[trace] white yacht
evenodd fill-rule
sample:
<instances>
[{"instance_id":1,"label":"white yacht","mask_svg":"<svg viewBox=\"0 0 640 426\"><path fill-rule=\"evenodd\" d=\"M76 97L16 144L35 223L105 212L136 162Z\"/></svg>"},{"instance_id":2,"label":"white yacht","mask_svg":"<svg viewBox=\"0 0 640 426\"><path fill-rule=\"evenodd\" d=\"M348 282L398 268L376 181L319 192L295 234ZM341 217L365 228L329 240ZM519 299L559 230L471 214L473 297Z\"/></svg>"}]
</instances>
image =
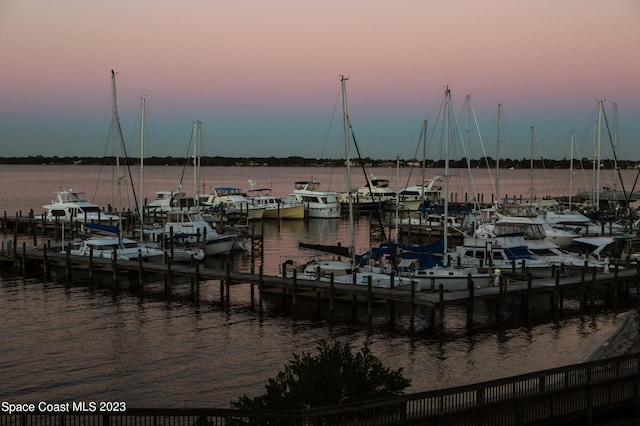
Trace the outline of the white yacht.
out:
<instances>
[{"instance_id":1,"label":"white yacht","mask_svg":"<svg viewBox=\"0 0 640 426\"><path fill-rule=\"evenodd\" d=\"M399 203L404 210L419 210L424 201L424 203L440 204L442 200L442 194L443 190L442 185L443 178L440 176L436 176L432 179L425 179L423 183L417 185L409 186L399 191L397 196Z\"/></svg>"},{"instance_id":2,"label":"white yacht","mask_svg":"<svg viewBox=\"0 0 640 426\"><path fill-rule=\"evenodd\" d=\"M118 224L118 216L104 213L97 205L89 201L84 192L79 192L72 189L56 191L56 198L49 204L44 205L46 220L53 221L57 220L68 221L74 221L88 223Z\"/></svg>"},{"instance_id":3,"label":"white yacht","mask_svg":"<svg viewBox=\"0 0 640 426\"><path fill-rule=\"evenodd\" d=\"M214 189L212 194L199 194L199 205L207 207L221 208L226 216L236 216L234 215L245 216L251 220L261 219L266 208L255 205L246 197L241 189L232 187L218 187Z\"/></svg>"},{"instance_id":4,"label":"white yacht","mask_svg":"<svg viewBox=\"0 0 640 426\"><path fill-rule=\"evenodd\" d=\"M383 211L386 206L391 203L395 204L396 198L396 192L389 187L389 180L372 177L365 186L359 187L356 191L346 192L339 195L338 200L343 207L351 203L356 210L360 212Z\"/></svg>"},{"instance_id":5,"label":"white yacht","mask_svg":"<svg viewBox=\"0 0 640 426\"><path fill-rule=\"evenodd\" d=\"M309 218L339 218L341 213L340 206L337 197L336 191L319 191L320 182L314 181L296 181L294 191L290 193L289 198L294 200L303 204L305 208L305 215Z\"/></svg>"},{"instance_id":6,"label":"white yacht","mask_svg":"<svg viewBox=\"0 0 640 426\"><path fill-rule=\"evenodd\" d=\"M177 210L167 212L167 216L164 225L151 230L145 230L152 241L159 242L161 237L164 238L171 235L174 237L174 242L179 242L182 247L202 247L206 256L219 255L225 255L231 252L235 243L236 235L221 235L203 218L200 212L193 210Z\"/></svg>"},{"instance_id":7,"label":"white yacht","mask_svg":"<svg viewBox=\"0 0 640 426\"><path fill-rule=\"evenodd\" d=\"M305 207L302 203L292 200L286 198L284 199L270 195L271 189L269 188L262 188L248 191L251 194L256 194L248 197L253 207L262 209L264 210L262 216L263 219L297 219L301 220L305 218Z\"/></svg>"}]
</instances>

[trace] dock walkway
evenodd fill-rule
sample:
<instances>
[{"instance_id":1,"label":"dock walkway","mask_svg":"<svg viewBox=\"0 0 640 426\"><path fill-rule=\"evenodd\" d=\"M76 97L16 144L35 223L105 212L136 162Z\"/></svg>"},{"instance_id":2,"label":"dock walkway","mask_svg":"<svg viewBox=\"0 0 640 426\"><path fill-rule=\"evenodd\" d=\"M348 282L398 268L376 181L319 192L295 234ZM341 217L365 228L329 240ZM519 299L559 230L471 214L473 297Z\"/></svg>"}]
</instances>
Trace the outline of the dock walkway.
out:
<instances>
[{"instance_id":1,"label":"dock walkway","mask_svg":"<svg viewBox=\"0 0 640 426\"><path fill-rule=\"evenodd\" d=\"M573 298L578 297L581 311L588 305L594 305L603 292L595 289L604 289L605 299L615 307L620 299L628 299L633 288L637 295L640 282L640 264L621 269L616 265L608 272L584 269L578 275L562 276L558 268L553 277L537 278L515 271L503 272L497 285L475 289L470 279L468 289L463 291L444 291L442 287L434 291L419 290L415 285L389 288L374 287L370 283L344 284L328 281L299 279L294 275L290 277L263 275L261 267L259 273L233 272L227 262L225 269L212 269L203 267L197 262L191 265L145 262L140 257L138 261L128 261L88 257L73 256L59 248L28 246L23 242L21 248L4 244L0 253L0 263L18 268L33 273L33 266L43 271L45 281L50 281L51 267L63 268L69 280L74 270L87 271L91 280L96 272L111 274L115 283L118 279L118 274L127 273L131 277L138 279L139 287L143 292L145 277L151 274L164 276L166 293L170 296L172 279L176 276L190 277L192 284L192 297L198 301L201 282L220 280L220 298L229 301L231 285L251 284L252 301L254 296L254 286L258 287L260 304L266 291L290 299L295 307L299 298L312 298L329 301L329 309L333 310L335 301L348 301L354 303L366 303L370 317L374 304L383 301L393 310L395 302L408 305L412 328L416 307L423 307L431 312L431 325L444 324L445 308L457 305L466 307L468 322L472 319L476 302L484 302L495 306L497 317L501 318L509 301L519 300L524 312L530 312L533 298L542 295L549 296L549 311L556 312L564 310L565 291L573 291Z\"/></svg>"}]
</instances>

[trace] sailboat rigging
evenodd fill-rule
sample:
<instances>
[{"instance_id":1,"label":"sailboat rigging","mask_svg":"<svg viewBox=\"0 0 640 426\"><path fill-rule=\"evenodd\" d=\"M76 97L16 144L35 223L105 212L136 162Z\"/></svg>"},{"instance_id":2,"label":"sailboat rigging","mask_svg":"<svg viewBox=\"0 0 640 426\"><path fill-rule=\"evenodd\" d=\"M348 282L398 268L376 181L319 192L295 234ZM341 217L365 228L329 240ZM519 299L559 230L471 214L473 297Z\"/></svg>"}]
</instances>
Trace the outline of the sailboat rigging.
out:
<instances>
[{"instance_id":1,"label":"sailboat rigging","mask_svg":"<svg viewBox=\"0 0 640 426\"><path fill-rule=\"evenodd\" d=\"M122 143L122 136L117 107L116 84L115 73L112 69L111 73L112 85L112 133L115 146L116 160L117 204L118 227L114 229L110 235L105 235L91 236L83 240L77 248L71 250L71 254L82 256L93 256L105 258L111 258L116 257L119 259L131 260L136 259L141 256L146 260L151 260L161 262L164 258L164 251L151 248L142 243L124 237L122 227L122 216L123 212L122 201L122 181L124 177L121 172L120 167L120 147Z\"/></svg>"},{"instance_id":2,"label":"sailboat rigging","mask_svg":"<svg viewBox=\"0 0 640 426\"><path fill-rule=\"evenodd\" d=\"M314 279L327 281L332 279L339 283L349 284L366 285L370 282L372 286L389 288L392 284L397 287L409 285L418 281L408 278L383 273L379 268L373 268L369 265L364 265L361 271L356 262L355 249L355 235L352 200L349 196L349 246L346 251L341 246L331 247L299 243L299 247L306 248L312 248L318 251L329 252L335 254L339 253L348 255L349 263L346 263L339 259L313 259L295 270L299 278ZM347 171L348 188L351 189L351 166L348 111L347 107L346 84L348 77L340 76L342 95L345 152Z\"/></svg>"}]
</instances>

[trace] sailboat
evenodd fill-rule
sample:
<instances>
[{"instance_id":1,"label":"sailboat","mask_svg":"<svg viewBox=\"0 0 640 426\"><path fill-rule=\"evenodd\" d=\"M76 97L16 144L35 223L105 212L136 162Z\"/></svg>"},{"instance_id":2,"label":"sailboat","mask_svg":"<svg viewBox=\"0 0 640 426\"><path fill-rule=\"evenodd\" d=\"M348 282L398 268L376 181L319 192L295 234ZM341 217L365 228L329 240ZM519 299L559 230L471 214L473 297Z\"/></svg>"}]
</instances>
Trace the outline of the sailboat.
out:
<instances>
[{"instance_id":1,"label":"sailboat","mask_svg":"<svg viewBox=\"0 0 640 426\"><path fill-rule=\"evenodd\" d=\"M447 86L445 94L445 172L443 177L444 185L444 212L442 220L443 232L441 241L430 246L414 246L394 244L389 247L390 251L399 250L395 255L397 259L397 270L400 276L420 280L420 289L432 291L437 290L442 285L444 291L467 290L470 280L476 288L489 286L493 281L493 277L489 272L481 271L475 266L460 266L451 263L448 251L449 221L448 191L449 165L449 141L450 99L450 91ZM373 249L367 259L380 262L380 254L385 253L384 249L376 255ZM382 266L382 271L389 272L388 263Z\"/></svg>"},{"instance_id":2,"label":"sailboat","mask_svg":"<svg viewBox=\"0 0 640 426\"><path fill-rule=\"evenodd\" d=\"M70 254L80 256L90 256L106 258L110 259L114 257L121 260L136 260L140 254L143 260L161 262L164 260L164 251L151 247L137 241L123 237L122 232L122 209L121 183L123 176L120 170L120 147L121 139L120 126L117 108L116 85L115 73L112 69L112 102L113 106L112 117L112 135L116 150L117 201L118 203L118 226L107 229L103 226L101 230L107 234L101 235L90 236L82 240L79 245L70 251Z\"/></svg>"},{"instance_id":3,"label":"sailboat","mask_svg":"<svg viewBox=\"0 0 640 426\"><path fill-rule=\"evenodd\" d=\"M594 155L592 177L592 186L590 190L581 191L577 194L576 198L581 201L589 200L597 211L599 211L602 203L617 203L625 205L640 199L640 192L626 190L621 180L610 186L601 186L600 181L601 157L601 145L602 119L604 112L602 100L598 102L598 117L594 124ZM618 171L616 152L617 141L612 141L614 157L616 161L614 168ZM617 104L614 104L615 121L617 121ZM616 188L619 183L621 188Z\"/></svg>"},{"instance_id":4,"label":"sailboat","mask_svg":"<svg viewBox=\"0 0 640 426\"><path fill-rule=\"evenodd\" d=\"M393 282L394 287L407 287L413 284L419 289L419 281L410 278L398 276L394 277L378 268L373 268L369 265L365 265L360 269L357 264L354 251L355 239L353 203L349 201L348 205L349 213L349 229L350 243L348 247L344 247L339 244L334 246L300 243L298 247L312 249L324 253L333 254L334 258L328 259L318 257L296 268L297 276L302 279L328 281L333 277L335 283L361 285L368 285L370 280L372 287L390 288ZM343 118L348 188L352 188L350 162L349 127L346 94L346 83L347 77L341 76L341 84L343 107ZM349 259L348 263L342 260L343 257Z\"/></svg>"}]
</instances>

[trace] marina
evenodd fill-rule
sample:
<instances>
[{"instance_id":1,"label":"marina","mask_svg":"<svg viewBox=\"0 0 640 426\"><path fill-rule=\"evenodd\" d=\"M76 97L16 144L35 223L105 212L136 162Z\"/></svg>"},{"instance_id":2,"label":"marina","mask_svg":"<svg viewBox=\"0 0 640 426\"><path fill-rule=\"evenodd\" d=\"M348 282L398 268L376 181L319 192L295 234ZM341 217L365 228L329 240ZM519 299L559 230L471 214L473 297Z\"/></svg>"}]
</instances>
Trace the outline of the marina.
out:
<instances>
[{"instance_id":1,"label":"marina","mask_svg":"<svg viewBox=\"0 0 640 426\"><path fill-rule=\"evenodd\" d=\"M17 298L35 311L69 310L84 318L91 330L81 333L101 347L112 347L108 352L119 353L113 361L100 361L104 355L80 356L69 338L44 339L81 365L105 364L107 369L98 373L109 387L136 407L152 407L152 400L163 400L163 406L186 407L222 407L239 394L258 392L267 377L273 375L293 351L312 350L319 336L343 337L356 344L372 338L374 351L393 365L402 366L413 379L409 393L467 384L496 378L496 362L509 376L580 361L606 339L635 301L637 269L620 264L617 272L612 261L609 273L588 270L582 274L551 276L532 279L530 295L526 273L503 270L504 285L454 292L425 289L389 289L334 283L335 299L331 304L331 283L304 280L278 276L286 260L308 255L297 247L299 241L333 243L345 240L347 222L344 218L311 220L265 220L257 222L252 233L261 241L254 250L204 260L197 274L195 264L164 264L117 261L117 280L113 279L112 261L94 259L93 285L89 274L89 260L70 259L70 266L53 235L62 235L61 223L43 221L36 207L46 192L37 184L27 200L6 200L6 213L2 214L3 256L4 321L13 330L7 337L7 349L25 353L24 331L32 328L25 319L10 316ZM152 366L174 364L161 355L168 341L200 354L175 372L151 373ZM150 364L143 366L129 350L121 350L118 341L138 341L125 324L139 323L132 315L149 318L138 325L146 341L134 343ZM130 376L141 384L126 383L134 391L127 391L104 376L123 369L118 363L123 359L141 373ZM356 217L356 246L359 251L368 246L376 222L367 215ZM7 369L2 380L12 384L10 393L28 401L38 397L39 391L19 386L13 375L20 371ZM279 171L283 180L273 182L273 193L286 194L297 170ZM55 328L76 320L59 311L43 329L57 337ZM63 383L43 391L50 398L69 398L75 391ZM247 168L221 170L227 176L239 175L230 186L239 186ZM307 171L324 182L331 182L330 169ZM60 369L80 383L86 380L63 362ZM110 200L99 197L103 192L88 196L109 211ZM162 180L150 179L149 193L167 186ZM111 311L119 305L125 309L126 323L112 323L122 315ZM79 166L71 172L95 174L95 167ZM454 374L457 364L473 362L461 375ZM50 281L45 275L44 246L52 274ZM69 238L82 230L72 225L63 232ZM56 175L57 166L34 166ZM102 340L116 331L122 336L108 342ZM266 168L249 169L252 175L271 171ZM248 349L258 346L259 363ZM106 395L113 392L97 386L97 394ZM171 172L163 168L149 171L149 175L159 171L170 176ZM43 356L38 351L28 350L34 360ZM109 318L106 324L95 323L94 317ZM38 174L26 169L23 176L37 178ZM171 382L172 392L157 389ZM196 375L204 375L208 380L199 384ZM173 318L171 326L162 319L165 315ZM247 360L247 366L238 365L237 359ZM94 297L98 305L85 306ZM186 359L172 351L171 358ZM202 396L194 398L194 385ZM69 305L78 303L85 308L74 308ZM126 287L113 288L114 281ZM215 369L206 361L215 359ZM220 382L212 387L206 381ZM65 301L65 292L73 299ZM439 376L435 382L430 372ZM414 355L408 358L408 347ZM552 354L545 347L555 348Z\"/></svg>"}]
</instances>

